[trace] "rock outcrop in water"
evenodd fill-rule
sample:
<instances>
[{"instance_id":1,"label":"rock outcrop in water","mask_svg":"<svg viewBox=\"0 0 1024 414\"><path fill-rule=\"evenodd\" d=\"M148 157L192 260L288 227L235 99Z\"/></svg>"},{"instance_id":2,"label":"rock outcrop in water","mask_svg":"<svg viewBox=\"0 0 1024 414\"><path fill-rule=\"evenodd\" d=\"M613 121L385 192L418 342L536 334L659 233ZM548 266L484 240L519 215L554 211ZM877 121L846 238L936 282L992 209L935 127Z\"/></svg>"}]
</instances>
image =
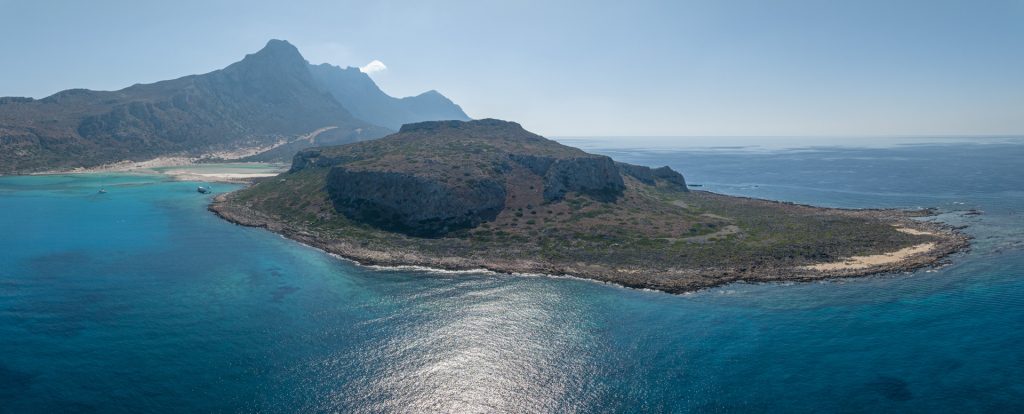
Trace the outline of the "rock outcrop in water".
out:
<instances>
[{"instance_id":1,"label":"rock outcrop in water","mask_svg":"<svg viewBox=\"0 0 1024 414\"><path fill-rule=\"evenodd\" d=\"M966 237L938 224L913 221L910 213L880 210L839 210L689 191L683 176L669 167L653 168L621 163L531 134L515 123L489 119L469 122L448 121L407 124L398 133L381 139L333 147L304 150L295 156L291 171L219 199L210 209L236 223L263 227L362 263L378 265L414 265L459 270L483 268L503 272L566 274L613 282L628 286L682 292L737 281L806 280L910 269L928 265L966 245Z\"/></svg>"}]
</instances>

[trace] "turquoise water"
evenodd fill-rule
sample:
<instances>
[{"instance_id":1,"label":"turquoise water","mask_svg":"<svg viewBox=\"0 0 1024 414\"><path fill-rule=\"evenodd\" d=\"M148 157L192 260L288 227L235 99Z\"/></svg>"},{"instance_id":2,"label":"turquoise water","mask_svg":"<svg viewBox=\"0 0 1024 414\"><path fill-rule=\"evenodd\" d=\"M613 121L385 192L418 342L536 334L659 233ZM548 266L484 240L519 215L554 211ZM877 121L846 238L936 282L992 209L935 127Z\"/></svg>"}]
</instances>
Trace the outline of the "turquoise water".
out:
<instances>
[{"instance_id":1,"label":"turquoise water","mask_svg":"<svg viewBox=\"0 0 1024 414\"><path fill-rule=\"evenodd\" d=\"M0 178L0 412L632 412L1024 412L1024 143L898 145L884 148L812 148L751 151L744 148L640 150L593 140L574 140L573 144L629 162L673 166L712 191L841 207L939 207L944 221L965 225L977 238L974 249L939 269L851 280L801 284L737 284L682 296L632 290L577 279L365 269L260 230L231 225L204 211L211 196L195 193L195 183L162 182L158 176L91 175ZM972 207L986 212L980 216L962 215ZM215 184L218 193L235 187Z\"/></svg>"}]
</instances>

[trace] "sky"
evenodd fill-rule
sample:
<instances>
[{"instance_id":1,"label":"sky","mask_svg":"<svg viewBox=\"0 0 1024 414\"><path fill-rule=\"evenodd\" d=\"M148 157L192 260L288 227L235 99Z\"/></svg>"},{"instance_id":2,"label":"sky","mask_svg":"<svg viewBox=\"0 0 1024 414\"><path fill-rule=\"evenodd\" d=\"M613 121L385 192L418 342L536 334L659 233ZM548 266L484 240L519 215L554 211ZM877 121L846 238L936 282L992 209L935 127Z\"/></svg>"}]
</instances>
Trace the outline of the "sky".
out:
<instances>
[{"instance_id":1,"label":"sky","mask_svg":"<svg viewBox=\"0 0 1024 414\"><path fill-rule=\"evenodd\" d=\"M310 62L361 67L391 96L410 96L435 88L456 102L473 118L491 117L516 121L531 131L551 136L815 136L1024 135L1024 0L891 0L821 1L817 0L599 1L224 1L44 1L0 0L0 96L43 97L70 87L108 90L219 69L261 48L270 38L289 40Z\"/></svg>"}]
</instances>

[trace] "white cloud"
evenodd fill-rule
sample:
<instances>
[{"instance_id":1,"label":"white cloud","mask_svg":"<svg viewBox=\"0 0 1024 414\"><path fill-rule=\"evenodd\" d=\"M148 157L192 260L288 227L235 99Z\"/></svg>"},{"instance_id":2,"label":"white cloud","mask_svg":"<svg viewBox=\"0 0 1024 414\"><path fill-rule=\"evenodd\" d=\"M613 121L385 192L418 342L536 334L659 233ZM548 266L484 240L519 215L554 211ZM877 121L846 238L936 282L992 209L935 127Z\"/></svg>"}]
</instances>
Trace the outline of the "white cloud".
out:
<instances>
[{"instance_id":1,"label":"white cloud","mask_svg":"<svg viewBox=\"0 0 1024 414\"><path fill-rule=\"evenodd\" d=\"M360 67L360 71L367 74L370 74L383 71L387 69L385 64L379 60L374 60L364 66Z\"/></svg>"}]
</instances>

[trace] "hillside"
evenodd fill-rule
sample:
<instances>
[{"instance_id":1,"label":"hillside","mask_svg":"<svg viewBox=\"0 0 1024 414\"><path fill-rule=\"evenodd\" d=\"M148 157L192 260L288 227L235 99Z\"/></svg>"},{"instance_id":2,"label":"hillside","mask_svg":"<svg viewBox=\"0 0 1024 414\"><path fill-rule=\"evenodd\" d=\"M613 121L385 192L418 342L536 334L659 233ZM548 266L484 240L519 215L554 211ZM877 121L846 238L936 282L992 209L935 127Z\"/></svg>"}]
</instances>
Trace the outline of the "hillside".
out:
<instances>
[{"instance_id":1,"label":"hillside","mask_svg":"<svg viewBox=\"0 0 1024 414\"><path fill-rule=\"evenodd\" d=\"M0 97L0 174L20 173L94 166L126 160L140 161L166 155L234 159L251 156L261 160L286 160L302 148L351 142L383 136L395 131L354 115L346 107L361 108L365 105L358 99L385 99L380 97L345 96L341 101L313 76L313 68L292 45L285 41L271 39L263 49L221 70L148 84L138 84L118 91L66 90L42 99ZM421 110L416 118L447 115L444 111ZM458 107L441 96L440 108ZM331 85L335 89L343 87L340 81Z\"/></svg>"},{"instance_id":2,"label":"hillside","mask_svg":"<svg viewBox=\"0 0 1024 414\"><path fill-rule=\"evenodd\" d=\"M368 75L353 67L343 68L326 64L310 66L310 72L321 87L326 90L357 118L394 130L398 129L405 124L436 120L470 120L459 106L436 91L432 90L413 97L395 98L384 93Z\"/></svg>"},{"instance_id":3,"label":"hillside","mask_svg":"<svg viewBox=\"0 0 1024 414\"><path fill-rule=\"evenodd\" d=\"M496 120L427 122L403 126L399 133L377 140L302 151L295 156L291 171L218 199L210 208L230 221L265 228L366 264L427 266L450 269L484 268L504 272L565 274L679 293L738 280L801 280L905 269L926 265L964 246L964 238L946 228L912 220L909 213L882 210L858 211L830 209L688 191L683 176L667 167L655 168L625 164L551 141L522 129L518 124ZM845 264L855 258L894 253L898 260L871 260L868 266Z\"/></svg>"}]
</instances>

